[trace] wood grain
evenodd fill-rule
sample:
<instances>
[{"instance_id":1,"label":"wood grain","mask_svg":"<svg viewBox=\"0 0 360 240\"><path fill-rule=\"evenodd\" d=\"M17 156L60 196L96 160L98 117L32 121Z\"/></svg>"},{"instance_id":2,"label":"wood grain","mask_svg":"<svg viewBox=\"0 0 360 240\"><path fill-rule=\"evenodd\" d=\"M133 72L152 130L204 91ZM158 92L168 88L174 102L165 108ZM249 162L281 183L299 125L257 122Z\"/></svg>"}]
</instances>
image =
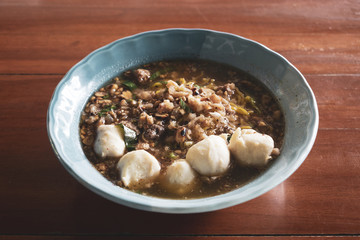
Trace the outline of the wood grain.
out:
<instances>
[{"instance_id":1,"label":"wood grain","mask_svg":"<svg viewBox=\"0 0 360 240\"><path fill-rule=\"evenodd\" d=\"M240 205L219 211L201 214L177 215L150 213L126 208L99 197L79 184L65 171L52 153L48 143L45 131L37 131L37 139L33 138L31 131L24 136L20 144L30 146L24 148L21 153L6 154L4 159L10 162L6 164L7 170L0 177L0 188L7 194L1 197L2 234L34 234L58 232L69 234L173 234L177 235L186 234L293 234L358 234L360 222L358 215L360 208L358 187L360 182L358 157L360 144L349 145L350 139L359 138L360 133L356 132L349 135L350 131L340 134L335 130L320 130L317 142L308 158L296 173L286 181L261 197ZM9 148L8 152L17 150L16 146ZM8 139L15 145L18 139ZM43 151L35 150L37 146L42 146ZM36 166L30 167L33 162L28 161L36 161ZM343 142L335 147L333 143Z\"/></svg>"},{"instance_id":2,"label":"wood grain","mask_svg":"<svg viewBox=\"0 0 360 240\"><path fill-rule=\"evenodd\" d=\"M0 73L65 73L78 61L94 50L117 39L140 32L150 30L176 27L199 28L206 28L234 33L258 41L279 52L287 58L304 73L357 73L360 69L360 42L359 38L360 18L360 3L356 1L328 1L324 4L318 1L306 1L295 3L291 1L209 1L180 1L175 4L167 1L158 1L151 3L144 1L125 1L121 3L114 1L101 2L91 1L84 3L80 1L72 2L47 1L39 4L35 0L26 2L20 1L16 4L11 1L3 1L0 6L0 47Z\"/></svg>"},{"instance_id":3,"label":"wood grain","mask_svg":"<svg viewBox=\"0 0 360 240\"><path fill-rule=\"evenodd\" d=\"M0 239L160 239L227 239L231 240L308 239L330 240L339 239L358 239L360 235L360 107L360 2L353 0L302 1L276 0L266 1L236 0L135 1L59 0L49 1L27 0L0 0L0 92L1 100L0 135ZM104 199L84 187L68 174L58 161L51 148L46 132L46 114L49 101L56 86L66 72L76 63L92 51L117 39L144 31L171 27L204 28L234 33L257 41L282 54L304 74L315 94L318 103L320 118L319 132L314 147L306 160L290 178L264 195L240 205L209 213L177 215L146 212L127 208Z\"/></svg>"},{"instance_id":4,"label":"wood grain","mask_svg":"<svg viewBox=\"0 0 360 240\"><path fill-rule=\"evenodd\" d=\"M134 236L73 236L58 236L54 235L32 236L27 236L16 235L12 236L6 236L1 239L6 240L20 240L24 239L31 240L41 240L50 238L55 240L58 239L70 240L77 239L95 240L99 239L110 240L121 239L144 240L159 240L157 239L166 240L227 240L286 240L305 240L309 239L324 240L348 240L353 239L357 236L346 236L342 235L338 236L315 236L317 237L309 236L180 236Z\"/></svg>"},{"instance_id":5,"label":"wood grain","mask_svg":"<svg viewBox=\"0 0 360 240\"><path fill-rule=\"evenodd\" d=\"M0 169L6 169L0 176L0 189L6 194L0 198L0 212L3 220L1 234L35 234L59 232L69 234L166 234L180 235L185 234L272 234L359 234L360 219L358 215L360 211L360 194L357 190L360 182L359 145L354 139L360 139L360 130L343 113L352 112L354 118L360 118L360 113L352 111L352 106L346 106L355 95L358 82L355 77L341 76L331 77L314 75L309 77L310 84L322 91L317 100L320 108L320 116L327 111L329 105L335 105L336 93L350 97L339 98L336 103L344 111L333 111L333 119L339 118L338 126L332 124L332 118L324 117L314 148L307 159L297 172L285 182L268 193L258 198L238 206L210 213L186 215L175 215L151 213L126 208L99 197L79 184L66 172L53 153L47 137L46 128L46 116L47 104L56 85L62 77L57 75L34 76L22 75L0 76L1 87L0 95L9 100L0 103L0 107L6 114L0 120L0 124L7 127L0 132L0 151L4 160L0 162ZM352 87L341 87L344 78L356 85ZM349 125L340 130L341 122L345 122Z\"/></svg>"}]
</instances>

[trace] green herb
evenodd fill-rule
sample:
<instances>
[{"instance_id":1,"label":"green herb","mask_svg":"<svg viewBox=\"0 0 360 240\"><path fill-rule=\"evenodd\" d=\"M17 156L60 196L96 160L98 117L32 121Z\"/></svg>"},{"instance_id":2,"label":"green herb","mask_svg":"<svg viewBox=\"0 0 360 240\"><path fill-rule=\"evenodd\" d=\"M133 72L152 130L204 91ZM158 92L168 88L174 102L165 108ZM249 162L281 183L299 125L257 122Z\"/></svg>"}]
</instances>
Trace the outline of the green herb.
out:
<instances>
[{"instance_id":1,"label":"green herb","mask_svg":"<svg viewBox=\"0 0 360 240\"><path fill-rule=\"evenodd\" d=\"M122 83L123 85L127 87L130 91L132 91L137 88L137 86L134 82L130 81L126 81Z\"/></svg>"},{"instance_id":2,"label":"green herb","mask_svg":"<svg viewBox=\"0 0 360 240\"><path fill-rule=\"evenodd\" d=\"M164 68L164 69L156 71L156 72L151 75L150 80L154 80L158 78L159 77L161 77L159 76L168 72L172 71L172 68Z\"/></svg>"},{"instance_id":3,"label":"green herb","mask_svg":"<svg viewBox=\"0 0 360 240\"><path fill-rule=\"evenodd\" d=\"M168 81L160 81L161 84L166 85L167 85Z\"/></svg>"},{"instance_id":4,"label":"green herb","mask_svg":"<svg viewBox=\"0 0 360 240\"><path fill-rule=\"evenodd\" d=\"M169 155L168 155L170 159L174 159L178 156L173 152L170 152Z\"/></svg>"},{"instance_id":5,"label":"green herb","mask_svg":"<svg viewBox=\"0 0 360 240\"><path fill-rule=\"evenodd\" d=\"M137 136L135 131L131 129L120 123L115 126L119 127L122 132L124 136L124 139L126 147L128 151L132 151L136 149L135 148L137 143Z\"/></svg>"},{"instance_id":6,"label":"green herb","mask_svg":"<svg viewBox=\"0 0 360 240\"><path fill-rule=\"evenodd\" d=\"M106 95L101 98L105 99L108 99L109 98L109 94Z\"/></svg>"},{"instance_id":7,"label":"green herb","mask_svg":"<svg viewBox=\"0 0 360 240\"><path fill-rule=\"evenodd\" d=\"M104 116L106 113L117 108L116 105L112 104L114 105L107 105L102 109L101 110L98 114L100 117Z\"/></svg>"},{"instance_id":8,"label":"green herb","mask_svg":"<svg viewBox=\"0 0 360 240\"><path fill-rule=\"evenodd\" d=\"M188 113L192 112L190 107L181 99L180 100L180 107L186 111Z\"/></svg>"},{"instance_id":9,"label":"green herb","mask_svg":"<svg viewBox=\"0 0 360 240\"><path fill-rule=\"evenodd\" d=\"M161 75L161 71L157 71L151 75L150 80L153 80L157 78Z\"/></svg>"},{"instance_id":10,"label":"green herb","mask_svg":"<svg viewBox=\"0 0 360 240\"><path fill-rule=\"evenodd\" d=\"M107 112L115 109L116 109L116 105L114 104L112 105L108 105L104 107L105 108L100 111L103 111Z\"/></svg>"},{"instance_id":11,"label":"green herb","mask_svg":"<svg viewBox=\"0 0 360 240\"><path fill-rule=\"evenodd\" d=\"M257 113L261 114L261 110L257 107L256 102L252 97L248 96L245 98L255 110Z\"/></svg>"}]
</instances>

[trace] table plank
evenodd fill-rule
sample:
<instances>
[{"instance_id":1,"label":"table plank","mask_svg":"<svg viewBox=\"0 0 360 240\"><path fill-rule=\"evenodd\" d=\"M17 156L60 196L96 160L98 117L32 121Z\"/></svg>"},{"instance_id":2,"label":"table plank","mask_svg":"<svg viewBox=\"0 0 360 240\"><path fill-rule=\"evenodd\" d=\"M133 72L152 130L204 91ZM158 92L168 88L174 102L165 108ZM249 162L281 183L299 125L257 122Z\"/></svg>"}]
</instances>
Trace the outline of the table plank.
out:
<instances>
[{"instance_id":1,"label":"table plank","mask_svg":"<svg viewBox=\"0 0 360 240\"><path fill-rule=\"evenodd\" d=\"M5 240L20 240L24 239L31 240L55 239L53 240L60 239L68 240L79 239L94 240L98 239L111 240L119 239L146 240L158 240L159 238L162 240L225 240L270 240L304 240L308 239L325 240L340 240L344 239L347 240L358 239L359 236L348 236L344 235L336 236L318 236L314 237L306 236L78 236L80 235L72 236L62 236L50 235L44 236L18 235L12 236L3 236L2 239Z\"/></svg>"},{"instance_id":2,"label":"table plank","mask_svg":"<svg viewBox=\"0 0 360 240\"><path fill-rule=\"evenodd\" d=\"M56 85L62 75L1 75L0 80L1 86L0 93L7 101L0 102L0 108L5 113L0 120L0 126L7 126L0 133L0 151L4 160L0 162L0 188L5 194L0 199L0 215L2 224L0 234L98 234L161 235L165 234L178 235L200 235L205 233L212 235L235 235L318 234L359 234L360 219L357 215L360 211L360 193L357 189L360 184L359 143L353 139L360 139L360 131L357 125L345 121L346 127L339 130L340 122L331 127L331 119L323 119L324 124L320 128L313 150L298 171L286 181L262 196L246 203L226 209L208 213L180 215L153 213L131 209L111 202L96 195L82 186L66 172L52 152L47 136L45 123L47 104ZM321 76L311 75L308 80L315 88L315 92L322 91L318 98L320 116L335 99L340 99L337 103L351 113L351 108L345 104L359 99L354 90L359 84L356 76ZM353 87L342 87L343 78L353 83ZM333 119L343 117L341 112L335 110ZM353 118L359 118L359 111L353 111Z\"/></svg>"},{"instance_id":3,"label":"table plank","mask_svg":"<svg viewBox=\"0 0 360 240\"><path fill-rule=\"evenodd\" d=\"M97 29L99 25L107 25L105 30L112 31L119 24L132 23L133 29L146 25L165 26L170 24L178 26L191 27L199 23L210 26L217 25L225 29L236 29L236 25L248 32L285 33L311 33L325 31L341 32L345 33L358 32L358 26L360 3L355 0L340 1L334 0L327 0L326 4L316 1L306 0L295 3L291 0L257 1L243 1L228 0L220 2L216 0L202 0L171 2L164 0L149 2L144 0L119 2L115 0L103 1L80 1L60 0L41 2L34 0L19 0L15 2L10 0L0 2L1 10L1 29L19 33L20 28L24 31L41 30L55 32L63 32L76 29L79 34Z\"/></svg>"},{"instance_id":4,"label":"table plank","mask_svg":"<svg viewBox=\"0 0 360 240\"><path fill-rule=\"evenodd\" d=\"M129 35L111 31L110 33L100 32L90 32L83 35L77 35L72 32L66 33L44 33L34 36L34 33L22 34L0 38L0 45L6 47L0 49L0 74L14 74L18 73L27 74L64 74L74 65L88 54L98 48L118 39ZM240 31L231 31L232 33L241 35L259 42L280 53L296 66L303 74L357 74L360 70L360 34L324 34L302 35L275 35L247 34ZM154 28L149 28L140 30L141 31L151 30ZM27 41L30 37L33 41Z\"/></svg>"},{"instance_id":5,"label":"table plank","mask_svg":"<svg viewBox=\"0 0 360 240\"><path fill-rule=\"evenodd\" d=\"M81 1L73 2L50 1L39 4L35 1L4 1L0 3L0 47L0 73L60 73L64 74L73 65L92 51L119 38L144 31L175 27L207 28L234 33L247 37L262 43L284 55L304 73L357 73L360 69L360 42L359 38L360 20L360 3L356 1L329 1L325 4L308 0L297 3L290 1L227 1L222 2L214 1L206 2L202 1L180 2L173 5L166 1L158 1L151 5L152 9L150 12L145 6L150 4L143 1L126 1L120 4L113 0L100 4L94 0L85 4Z\"/></svg>"},{"instance_id":6,"label":"table plank","mask_svg":"<svg viewBox=\"0 0 360 240\"><path fill-rule=\"evenodd\" d=\"M358 186L360 182L359 169L359 144L350 145L348 140L355 137L359 139L360 131L355 131L352 136L347 132L342 135L336 131L320 130L318 140L308 158L297 172L285 182L269 192L258 198L240 205L217 211L208 213L184 215L177 215L153 213L136 210L121 206L99 197L76 182L62 167L51 153L49 146L40 153L31 153L32 149L25 149L22 154L12 154L12 158L6 158L13 162L5 167L9 170L1 175L0 187L7 194L1 198L2 234L37 234L42 233L87 234L172 234L176 235L197 234L271 234L359 234L360 220L358 216L360 209ZM48 145L45 132L37 132L38 140L25 136L26 144L31 145L30 140L41 146ZM18 165L30 160L23 157L28 156L36 160L36 166L32 167L29 163ZM333 142L342 142L334 147Z\"/></svg>"},{"instance_id":7,"label":"table plank","mask_svg":"<svg viewBox=\"0 0 360 240\"><path fill-rule=\"evenodd\" d=\"M322 75L305 75L306 78L315 95L318 104L320 121L319 122L319 127L327 129L332 128L341 130L350 128L359 129L360 125L359 91L360 89L360 74L346 75L339 74L339 75L326 74Z\"/></svg>"}]
</instances>

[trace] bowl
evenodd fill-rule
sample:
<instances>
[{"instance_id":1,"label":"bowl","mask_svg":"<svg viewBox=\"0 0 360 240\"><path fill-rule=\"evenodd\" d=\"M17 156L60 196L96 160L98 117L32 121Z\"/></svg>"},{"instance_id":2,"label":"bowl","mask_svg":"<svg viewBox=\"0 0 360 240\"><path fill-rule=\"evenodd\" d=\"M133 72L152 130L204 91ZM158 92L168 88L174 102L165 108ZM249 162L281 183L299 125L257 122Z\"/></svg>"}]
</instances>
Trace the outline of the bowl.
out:
<instances>
[{"instance_id":1,"label":"bowl","mask_svg":"<svg viewBox=\"0 0 360 240\"><path fill-rule=\"evenodd\" d=\"M167 29L155 31L149 31L120 39L94 51L70 69L56 87L49 105L47 117L47 128L50 141L54 151L62 164L78 181L91 190L100 195L119 204L138 209L157 212L170 213L191 213L212 211L236 205L260 196L285 180L301 165L309 153L314 143L318 128L318 111L314 94L303 76L292 64L279 54L256 42L233 34L203 29ZM227 193L216 196L199 199L179 200L165 199L141 195L116 186L102 176L91 164L83 153L79 133L79 124L82 111L89 97L98 89L120 73L132 67L150 62L167 59L182 59L205 59L227 64L233 66L249 73L261 81L273 94L278 100L283 111L285 120L285 134L281 154L271 166L260 176L242 187Z\"/></svg>"}]
</instances>

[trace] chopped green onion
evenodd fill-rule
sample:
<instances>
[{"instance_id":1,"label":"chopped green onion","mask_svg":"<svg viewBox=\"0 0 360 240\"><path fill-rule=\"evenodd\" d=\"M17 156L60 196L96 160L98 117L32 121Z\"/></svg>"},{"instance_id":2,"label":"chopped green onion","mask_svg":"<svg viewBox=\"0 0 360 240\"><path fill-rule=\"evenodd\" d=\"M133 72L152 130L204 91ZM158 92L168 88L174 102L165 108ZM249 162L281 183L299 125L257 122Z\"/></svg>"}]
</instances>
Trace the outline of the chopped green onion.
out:
<instances>
[{"instance_id":1,"label":"chopped green onion","mask_svg":"<svg viewBox=\"0 0 360 240\"><path fill-rule=\"evenodd\" d=\"M157 78L161 75L161 72L159 71L157 71L151 75L150 80L153 80Z\"/></svg>"},{"instance_id":2,"label":"chopped green onion","mask_svg":"<svg viewBox=\"0 0 360 240\"><path fill-rule=\"evenodd\" d=\"M117 108L117 107L114 103L113 105L108 105L103 108L103 110L102 108L98 114L100 117L104 116L105 114L106 113Z\"/></svg>"},{"instance_id":3,"label":"chopped green onion","mask_svg":"<svg viewBox=\"0 0 360 240\"><path fill-rule=\"evenodd\" d=\"M257 107L256 102L252 97L248 96L246 96L245 99L249 104L250 102L250 105L254 108L257 113L261 114L261 110Z\"/></svg>"},{"instance_id":4,"label":"chopped green onion","mask_svg":"<svg viewBox=\"0 0 360 240\"><path fill-rule=\"evenodd\" d=\"M169 155L170 160L171 159L175 159L177 156L174 152L170 152Z\"/></svg>"},{"instance_id":5,"label":"chopped green onion","mask_svg":"<svg viewBox=\"0 0 360 240\"><path fill-rule=\"evenodd\" d=\"M159 76L168 72L172 71L172 68L167 68L157 71L151 75L150 80L154 80L158 78L159 77L161 77Z\"/></svg>"},{"instance_id":6,"label":"chopped green onion","mask_svg":"<svg viewBox=\"0 0 360 240\"><path fill-rule=\"evenodd\" d=\"M131 91L137 88L137 86L134 82L130 81L126 81L121 84L125 86Z\"/></svg>"},{"instance_id":7,"label":"chopped green onion","mask_svg":"<svg viewBox=\"0 0 360 240\"><path fill-rule=\"evenodd\" d=\"M180 100L180 107L186 111L188 113L192 112L191 111L191 109L181 98Z\"/></svg>"},{"instance_id":8,"label":"chopped green onion","mask_svg":"<svg viewBox=\"0 0 360 240\"><path fill-rule=\"evenodd\" d=\"M136 144L132 144L128 143L127 145L126 143L127 150L130 151L134 151L136 148Z\"/></svg>"}]
</instances>

